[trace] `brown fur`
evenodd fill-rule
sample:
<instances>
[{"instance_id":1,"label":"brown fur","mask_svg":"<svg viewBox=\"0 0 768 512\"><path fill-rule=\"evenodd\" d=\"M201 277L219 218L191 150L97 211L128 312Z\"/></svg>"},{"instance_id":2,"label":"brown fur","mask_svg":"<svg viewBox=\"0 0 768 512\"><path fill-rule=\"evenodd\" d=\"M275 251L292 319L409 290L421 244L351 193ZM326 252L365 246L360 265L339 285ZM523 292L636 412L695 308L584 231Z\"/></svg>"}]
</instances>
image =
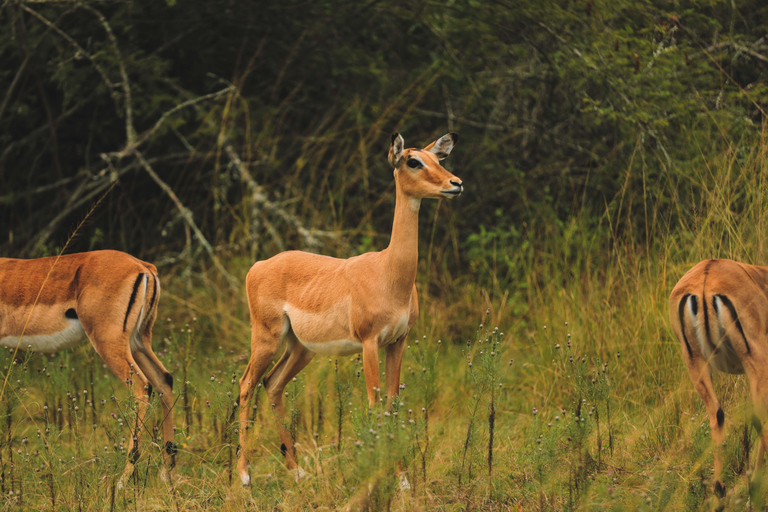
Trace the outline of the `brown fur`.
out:
<instances>
[{"instance_id":1,"label":"brown fur","mask_svg":"<svg viewBox=\"0 0 768 512\"><path fill-rule=\"evenodd\" d=\"M164 440L173 446L172 391L167 371L151 349L151 328L155 320L160 289L156 268L121 251L95 251L91 252L28 260L0 258L0 338L24 336L16 343L23 349L27 349L25 338L30 342L37 336L49 336L71 327L72 321L65 317L67 310L74 310L81 325L96 351L120 381L133 388L139 407L138 426L141 431L148 401L146 395L150 386L162 395ZM128 454L138 455L138 432L134 432L129 447ZM175 462L173 453L165 453L167 467L173 467ZM134 467L129 459L123 479L127 478ZM138 287L137 278L142 274L146 276L146 288L143 279ZM129 303L133 295L134 301L129 310ZM54 347L43 351L56 351Z\"/></svg>"},{"instance_id":2,"label":"brown fur","mask_svg":"<svg viewBox=\"0 0 768 512\"><path fill-rule=\"evenodd\" d=\"M441 166L436 155L428 150L403 149L402 138L395 134L388 157L395 167L396 197L395 214L390 245L384 251L367 253L346 260L297 251L283 252L267 260L255 263L247 275L246 284L252 324L251 357L240 383L240 452L238 471L244 484L249 483L246 438L248 415L247 403L284 339L286 347L284 354L264 380L268 398L278 417L278 429L289 469L298 468L291 437L284 426L282 396L285 385L319 353L330 355L362 351L365 378L370 408L379 402L379 348L386 348L386 386L389 401L393 400L399 391L400 368L406 335L418 317L418 303L415 282L418 259L418 208L422 198L441 198L460 193L461 181ZM441 152L447 156L458 136L450 134L440 139ZM417 170L407 167L409 156L417 156L426 164Z\"/></svg>"},{"instance_id":3,"label":"brown fur","mask_svg":"<svg viewBox=\"0 0 768 512\"><path fill-rule=\"evenodd\" d=\"M768 267L755 266L728 260L705 260L696 265L682 277L671 292L669 305L672 328L680 342L682 355L690 377L707 410L715 448L715 489L724 491L722 484L722 447L725 437L724 415L714 391L711 375L712 368L729 373L746 373L750 386L755 414L763 426L768 418ZM762 428L760 448L768 448L768 430ZM696 316L692 314L692 299L696 305ZM732 315L728 302L733 309Z\"/></svg>"}]
</instances>

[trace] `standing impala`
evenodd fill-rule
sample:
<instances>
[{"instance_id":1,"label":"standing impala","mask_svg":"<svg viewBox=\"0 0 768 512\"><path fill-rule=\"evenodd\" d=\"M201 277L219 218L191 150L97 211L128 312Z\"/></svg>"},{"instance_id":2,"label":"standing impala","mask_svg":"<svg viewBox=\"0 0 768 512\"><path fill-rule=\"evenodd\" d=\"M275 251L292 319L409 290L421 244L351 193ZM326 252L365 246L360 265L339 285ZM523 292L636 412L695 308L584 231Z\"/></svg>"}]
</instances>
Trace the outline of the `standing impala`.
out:
<instances>
[{"instance_id":1,"label":"standing impala","mask_svg":"<svg viewBox=\"0 0 768 512\"><path fill-rule=\"evenodd\" d=\"M722 479L722 446L725 438L724 413L714 392L711 376L711 368L730 374L746 373L751 391L754 410L761 426L768 420L768 268L740 263L729 260L705 260L696 265L683 276L671 292L670 301L670 318L673 329L680 342L684 361L691 379L707 410L715 448L714 487L716 494L722 498L725 494ZM760 451L768 448L768 428L758 428L762 442L758 447L757 464L760 464Z\"/></svg>"},{"instance_id":2,"label":"standing impala","mask_svg":"<svg viewBox=\"0 0 768 512\"><path fill-rule=\"evenodd\" d=\"M246 450L247 404L254 389L275 355L281 342L285 340L285 352L264 380L266 392L278 418L277 425L287 466L300 478L304 473L298 466L291 437L284 426L283 392L286 384L318 354L344 356L362 352L369 407L376 403L379 390L379 348L386 348L386 383L388 399L392 400L398 393L401 363L406 335L419 316L415 281L418 259L418 214L422 198L453 198L462 193L462 181L442 167L439 162L450 153L459 136L450 132L423 149L404 149L404 139L398 134L393 134L388 160L393 167L396 187L396 204L390 244L384 251L367 253L346 260L297 251L288 251L254 264L247 275L246 286L252 326L251 357L240 383L240 450L238 468L242 483L249 486L250 480Z\"/></svg>"},{"instance_id":3,"label":"standing impala","mask_svg":"<svg viewBox=\"0 0 768 512\"><path fill-rule=\"evenodd\" d=\"M134 391L138 404L137 420L129 445L127 465L119 481L120 488L131 475L139 455L139 430L145 427L143 422L152 385L160 393L162 404L165 466L161 475L166 481L170 478L168 471L174 467L176 448L173 442L172 399L172 378L151 349L151 329L156 318L160 289L156 268L125 253L116 251L96 251L92 252L29 260L0 258L0 345L13 349L20 348L40 352L52 353L79 345L89 339L96 351L114 374Z\"/></svg>"}]
</instances>

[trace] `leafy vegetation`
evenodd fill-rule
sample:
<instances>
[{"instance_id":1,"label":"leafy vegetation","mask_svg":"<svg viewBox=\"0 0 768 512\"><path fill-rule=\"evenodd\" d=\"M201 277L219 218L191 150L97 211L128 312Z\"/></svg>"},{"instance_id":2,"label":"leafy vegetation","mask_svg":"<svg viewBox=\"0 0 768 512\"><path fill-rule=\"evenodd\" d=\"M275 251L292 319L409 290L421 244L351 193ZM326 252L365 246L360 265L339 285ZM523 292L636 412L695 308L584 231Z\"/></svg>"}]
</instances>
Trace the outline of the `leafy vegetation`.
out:
<instances>
[{"instance_id":1,"label":"leafy vegetation","mask_svg":"<svg viewBox=\"0 0 768 512\"><path fill-rule=\"evenodd\" d=\"M135 404L89 346L50 357L0 353L0 367L8 377L0 409L0 493L5 508L101 510L307 509L312 508L451 510L695 510L713 507L711 438L704 408L689 381L667 319L667 297L676 280L700 258L725 257L757 264L768 262L767 149L765 122L768 7L761 2L556 1L476 2L283 2L279 4L190 0L186 2L4 2L0 7L0 248L2 255L32 257L57 253L95 202L101 201L70 245L73 250L120 248L157 263L163 283L161 316L154 328L155 350L176 378L178 463L171 488L159 481L160 443L146 448L128 488L116 489ZM368 412L359 360L318 358L287 388L286 416L306 478L297 484L283 466L273 414L260 394L253 410L251 488L243 489L233 474L238 426L228 422L248 353L249 323L241 281L253 261L295 248L344 257L385 247L391 226L394 186L385 156L390 131L402 131L410 147L450 131L462 138L445 165L465 182L466 192L454 202L424 202L418 285L422 316L410 335L401 376L405 387L394 409ZM748 485L755 441L744 378L717 377L716 386L726 414L726 509L739 510L765 502L765 485ZM156 439L157 403L145 434ZM410 490L400 489L400 474L408 476Z\"/></svg>"}]
</instances>

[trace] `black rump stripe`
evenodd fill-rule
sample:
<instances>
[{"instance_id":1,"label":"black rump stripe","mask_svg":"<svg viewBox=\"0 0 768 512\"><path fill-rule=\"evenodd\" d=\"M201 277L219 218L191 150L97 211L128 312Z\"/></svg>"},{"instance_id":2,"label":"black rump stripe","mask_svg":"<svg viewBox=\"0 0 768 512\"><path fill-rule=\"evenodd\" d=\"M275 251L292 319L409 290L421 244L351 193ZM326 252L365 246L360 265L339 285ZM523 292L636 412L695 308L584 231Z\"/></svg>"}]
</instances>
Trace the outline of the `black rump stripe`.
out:
<instances>
[{"instance_id":1,"label":"black rump stripe","mask_svg":"<svg viewBox=\"0 0 768 512\"><path fill-rule=\"evenodd\" d=\"M692 350L685 333L684 318L684 312L685 304L689 297L691 297L691 294L685 294L682 298L679 304L679 317L682 335L687 349L690 357L692 357ZM695 299L695 295L693 298Z\"/></svg>"},{"instance_id":2,"label":"black rump stripe","mask_svg":"<svg viewBox=\"0 0 768 512\"><path fill-rule=\"evenodd\" d=\"M135 301L139 286L145 274L141 272L137 277L135 282L126 313L124 321L123 331L126 331L127 320L130 313L133 305Z\"/></svg>"},{"instance_id":3,"label":"black rump stripe","mask_svg":"<svg viewBox=\"0 0 768 512\"><path fill-rule=\"evenodd\" d=\"M713 296L713 304L715 298L719 299L726 307L729 311L733 320L734 320L736 326L743 338L745 343L748 354L751 353L751 349L746 337L741 323L737 315L735 307L731 301L725 295L720 294Z\"/></svg>"}]
</instances>

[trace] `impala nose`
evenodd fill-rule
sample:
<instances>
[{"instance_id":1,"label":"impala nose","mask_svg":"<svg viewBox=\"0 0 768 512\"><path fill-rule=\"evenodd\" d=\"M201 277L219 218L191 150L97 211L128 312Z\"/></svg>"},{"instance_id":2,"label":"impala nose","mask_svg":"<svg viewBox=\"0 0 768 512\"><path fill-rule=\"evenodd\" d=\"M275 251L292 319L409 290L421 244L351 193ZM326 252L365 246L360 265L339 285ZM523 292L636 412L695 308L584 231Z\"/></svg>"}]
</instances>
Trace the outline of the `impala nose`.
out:
<instances>
[{"instance_id":1,"label":"impala nose","mask_svg":"<svg viewBox=\"0 0 768 512\"><path fill-rule=\"evenodd\" d=\"M458 196L462 193L463 189L462 181L457 179L453 179L448 182L455 188L448 190L441 191L443 195L450 198Z\"/></svg>"}]
</instances>

